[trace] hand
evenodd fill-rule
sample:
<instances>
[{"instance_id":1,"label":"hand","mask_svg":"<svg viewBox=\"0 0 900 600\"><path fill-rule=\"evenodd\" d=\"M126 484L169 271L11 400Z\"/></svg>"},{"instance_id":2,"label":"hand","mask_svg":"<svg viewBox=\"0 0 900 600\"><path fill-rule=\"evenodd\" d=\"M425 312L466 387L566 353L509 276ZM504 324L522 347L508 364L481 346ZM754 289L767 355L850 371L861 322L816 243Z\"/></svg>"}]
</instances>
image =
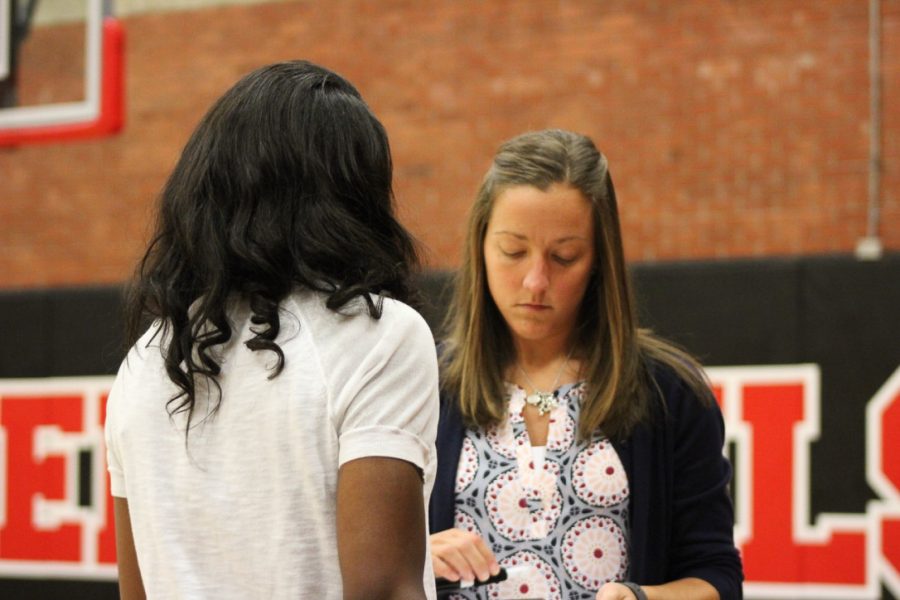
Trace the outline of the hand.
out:
<instances>
[{"instance_id":1,"label":"hand","mask_svg":"<svg viewBox=\"0 0 900 600\"><path fill-rule=\"evenodd\" d=\"M500 567L493 554L479 535L457 529L449 529L430 535L433 568L435 576L444 578L450 581L466 580L471 581L477 580L484 581L492 575L498 574Z\"/></svg>"},{"instance_id":2,"label":"hand","mask_svg":"<svg viewBox=\"0 0 900 600\"><path fill-rule=\"evenodd\" d=\"M628 587L615 582L610 582L603 585L598 592L596 596L596 600L636 600L635 595Z\"/></svg>"}]
</instances>

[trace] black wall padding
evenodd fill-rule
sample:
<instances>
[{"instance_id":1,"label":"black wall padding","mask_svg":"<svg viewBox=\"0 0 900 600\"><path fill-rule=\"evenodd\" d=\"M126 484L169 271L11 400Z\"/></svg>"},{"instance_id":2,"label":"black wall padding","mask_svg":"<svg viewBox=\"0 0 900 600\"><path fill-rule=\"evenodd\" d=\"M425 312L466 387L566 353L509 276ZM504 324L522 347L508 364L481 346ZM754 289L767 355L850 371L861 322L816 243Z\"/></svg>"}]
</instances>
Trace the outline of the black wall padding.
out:
<instances>
[{"instance_id":1,"label":"black wall padding","mask_svg":"<svg viewBox=\"0 0 900 600\"><path fill-rule=\"evenodd\" d=\"M864 513L866 501L873 497L865 480L865 405L900 364L900 260L895 256L885 264L821 259L806 261L800 289L801 338L804 362L819 363L822 375L821 440L812 446L811 457L813 465L826 465L811 472L811 514L822 512ZM832 465L847 465L839 469L830 469Z\"/></svg>"},{"instance_id":2,"label":"black wall padding","mask_svg":"<svg viewBox=\"0 0 900 600\"><path fill-rule=\"evenodd\" d=\"M662 265L637 265L632 271L641 322L659 334L684 346L709 365L781 364L798 362L801 353L799 297L803 269L801 260L770 260L764 261L697 262Z\"/></svg>"},{"instance_id":3,"label":"black wall padding","mask_svg":"<svg viewBox=\"0 0 900 600\"><path fill-rule=\"evenodd\" d=\"M7 378L114 374L124 354L121 305L121 291L119 287L90 287L19 291L0 291L0 377Z\"/></svg>"}]
</instances>

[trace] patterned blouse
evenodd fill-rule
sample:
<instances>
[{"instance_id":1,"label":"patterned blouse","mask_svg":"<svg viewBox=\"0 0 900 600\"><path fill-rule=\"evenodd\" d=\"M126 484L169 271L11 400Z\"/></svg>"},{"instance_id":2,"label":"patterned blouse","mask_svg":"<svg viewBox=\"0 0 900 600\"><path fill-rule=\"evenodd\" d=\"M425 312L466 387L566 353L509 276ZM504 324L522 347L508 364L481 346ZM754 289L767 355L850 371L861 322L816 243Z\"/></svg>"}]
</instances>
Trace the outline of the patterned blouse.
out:
<instances>
[{"instance_id":1,"label":"patterned blouse","mask_svg":"<svg viewBox=\"0 0 900 600\"><path fill-rule=\"evenodd\" d=\"M485 431L467 429L457 471L454 527L480 534L503 567L517 567L516 575L503 582L462 591L450 597L458 599L534 599L559 600L594 599L599 588L606 582L627 579L629 562L628 539L628 483L625 471L610 441L600 432L588 443L578 442L576 429L585 385L579 383L564 385L554 392L560 404L550 412L550 424L543 466L536 462L522 415L526 394L522 388L507 383L508 415L502 424Z\"/></svg>"}]
</instances>

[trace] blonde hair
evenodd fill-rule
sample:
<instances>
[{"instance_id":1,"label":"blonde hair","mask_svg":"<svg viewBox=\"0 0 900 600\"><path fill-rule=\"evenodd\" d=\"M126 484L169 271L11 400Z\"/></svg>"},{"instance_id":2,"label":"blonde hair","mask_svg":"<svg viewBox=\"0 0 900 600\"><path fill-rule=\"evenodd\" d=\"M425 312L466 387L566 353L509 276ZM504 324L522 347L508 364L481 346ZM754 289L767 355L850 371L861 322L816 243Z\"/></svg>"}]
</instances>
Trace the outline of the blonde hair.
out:
<instances>
[{"instance_id":1,"label":"blonde hair","mask_svg":"<svg viewBox=\"0 0 900 600\"><path fill-rule=\"evenodd\" d=\"M594 223L595 264L580 307L573 352L582 362L586 390L578 430L580 439L589 439L600 426L611 439L627 436L636 424L648 418L651 395L656 389L651 370L655 364L669 367L707 402L712 398L698 362L685 351L638 326L630 282L625 263L615 192L606 159L587 136L555 129L522 134L501 145L480 187L469 216L461 267L455 277L453 297L445 324L447 335L443 357L443 387L456 395L463 418L469 425L484 428L502 421L505 412L503 372L516 358L509 329L492 299L486 282L483 243L494 202L501 192L513 185L529 185L545 191L554 183L568 184L580 191L591 203Z\"/></svg>"}]
</instances>

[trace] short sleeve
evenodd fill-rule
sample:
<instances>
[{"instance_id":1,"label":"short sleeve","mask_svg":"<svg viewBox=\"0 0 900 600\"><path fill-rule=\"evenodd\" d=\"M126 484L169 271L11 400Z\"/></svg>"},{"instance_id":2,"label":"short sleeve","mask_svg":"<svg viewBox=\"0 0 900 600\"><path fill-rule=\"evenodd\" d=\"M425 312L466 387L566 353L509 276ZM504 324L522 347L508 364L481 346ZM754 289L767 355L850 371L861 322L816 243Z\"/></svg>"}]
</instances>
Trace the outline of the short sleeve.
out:
<instances>
[{"instance_id":1,"label":"short sleeve","mask_svg":"<svg viewBox=\"0 0 900 600\"><path fill-rule=\"evenodd\" d=\"M410 462L424 471L433 461L438 409L438 369L434 342L429 328L419 314L400 302L386 300L382 317L378 320L367 317L363 330L354 332L358 337L339 359L353 362L345 381L339 382L334 386L333 417L339 441L339 465L358 458L377 456L396 458Z\"/></svg>"},{"instance_id":2,"label":"short sleeve","mask_svg":"<svg viewBox=\"0 0 900 600\"><path fill-rule=\"evenodd\" d=\"M117 497L126 497L125 480L116 434L117 424L117 405L121 400L121 395L123 391L123 378L126 367L124 363L120 368L107 399L106 414L106 419L104 427L107 467L110 477L110 487L111 495Z\"/></svg>"}]
</instances>

